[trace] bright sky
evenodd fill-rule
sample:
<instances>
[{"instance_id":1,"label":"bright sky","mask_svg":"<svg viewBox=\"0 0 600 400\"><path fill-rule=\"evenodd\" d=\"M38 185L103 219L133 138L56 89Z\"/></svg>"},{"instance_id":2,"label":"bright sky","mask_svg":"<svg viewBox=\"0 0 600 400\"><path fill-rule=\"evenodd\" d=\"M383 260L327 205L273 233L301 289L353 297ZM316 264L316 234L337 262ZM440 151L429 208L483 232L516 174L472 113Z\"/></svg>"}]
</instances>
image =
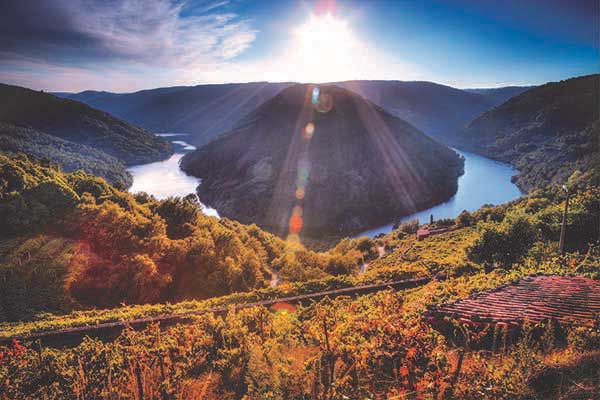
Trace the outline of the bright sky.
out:
<instances>
[{"instance_id":1,"label":"bright sky","mask_svg":"<svg viewBox=\"0 0 600 400\"><path fill-rule=\"evenodd\" d=\"M300 1L296 0L32 0L10 2L0 15L0 82L53 91L107 90L120 92L165 86L228 82L271 81L315 82L363 79L427 80L459 87L487 87L536 84L599 72L599 8L597 0L505 0L501 2L473 0L373 0L369 1L339 0Z\"/></svg>"}]
</instances>

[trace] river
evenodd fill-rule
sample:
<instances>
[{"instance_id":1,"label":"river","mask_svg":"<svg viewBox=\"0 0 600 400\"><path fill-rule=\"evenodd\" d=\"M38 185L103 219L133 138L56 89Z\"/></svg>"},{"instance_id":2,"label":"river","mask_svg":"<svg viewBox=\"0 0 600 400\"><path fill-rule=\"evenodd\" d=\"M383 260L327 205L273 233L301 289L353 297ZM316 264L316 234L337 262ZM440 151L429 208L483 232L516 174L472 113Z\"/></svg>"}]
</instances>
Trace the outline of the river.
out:
<instances>
[{"instance_id":1,"label":"river","mask_svg":"<svg viewBox=\"0 0 600 400\"><path fill-rule=\"evenodd\" d=\"M456 194L446 202L437 205L433 207L402 218L401 221L417 220L421 223L428 223L431 213L436 219L453 218L459 215L463 210L474 211L486 204L501 204L520 197L522 194L516 185L511 182L511 177L517 173L510 165L475 154L454 149L459 154L465 158L464 173L458 180L458 189ZM394 222L362 232L355 237L364 236L373 237L379 234L391 232Z\"/></svg>"},{"instance_id":2,"label":"river","mask_svg":"<svg viewBox=\"0 0 600 400\"><path fill-rule=\"evenodd\" d=\"M158 199L164 199L170 196L184 196L192 193L196 193L196 187L201 183L200 179L185 174L179 167L179 162L186 153L195 150L195 146L190 144L185 141L187 134L183 133L166 133L162 134L156 134L172 142L175 149L174 153L169 159L161 161L129 167L128 170L133 176L133 183L129 190L132 193L143 191L154 196ZM201 204L203 213L212 216L218 216L218 212L214 209Z\"/></svg>"},{"instance_id":3,"label":"river","mask_svg":"<svg viewBox=\"0 0 600 400\"><path fill-rule=\"evenodd\" d=\"M455 150L465 158L464 173L459 179L457 193L449 200L426 210L405 217L400 220L405 221L418 219L420 223L427 223L431 214L437 219L446 218L454 218L464 210L473 211L485 204L500 204L518 198L521 194L520 190L511 181L511 177L517 173L510 165L468 152ZM184 196L190 193L195 193L197 187L200 183L199 179L185 174L179 167L179 162L184 154L196 148L185 141L187 135L180 133L158 134L173 142L176 151L168 160L130 167L129 171L133 176L133 184L129 192L145 191L159 199L163 199L169 196ZM382 233L387 233L392 230L393 222L361 233L357 236L366 236L373 237ZM214 209L202 205L204 214L218 216L218 212Z\"/></svg>"}]
</instances>

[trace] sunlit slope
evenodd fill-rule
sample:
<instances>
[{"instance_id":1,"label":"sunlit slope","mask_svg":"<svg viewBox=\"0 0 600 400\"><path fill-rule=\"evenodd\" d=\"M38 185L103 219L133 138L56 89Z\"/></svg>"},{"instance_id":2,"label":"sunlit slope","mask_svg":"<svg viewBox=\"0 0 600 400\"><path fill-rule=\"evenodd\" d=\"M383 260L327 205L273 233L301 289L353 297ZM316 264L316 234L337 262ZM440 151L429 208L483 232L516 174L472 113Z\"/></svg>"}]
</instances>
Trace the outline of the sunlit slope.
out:
<instances>
[{"instance_id":1,"label":"sunlit slope","mask_svg":"<svg viewBox=\"0 0 600 400\"><path fill-rule=\"evenodd\" d=\"M236 128L182 159L182 169L203 179L199 192L202 201L215 207L220 214L247 223L254 223L282 236L301 233L307 237L342 236L354 233L444 201L457 191L457 177L462 173L462 161L455 152L435 141L414 127L354 93L336 86L297 85L283 91L237 124Z\"/></svg>"},{"instance_id":2,"label":"sunlit slope","mask_svg":"<svg viewBox=\"0 0 600 400\"><path fill-rule=\"evenodd\" d=\"M31 319L40 312L59 312L92 308L110 308L124 304L147 304L205 298L270 287L276 273L278 283L313 280L308 289L326 288L329 281L345 286L351 285L344 279L336 280L334 275L355 273L362 256L355 244L325 253L316 253L294 243L287 243L253 225L244 225L228 219L210 217L203 214L195 196L157 200L143 192L133 195L113 187L100 178L80 172L64 173L55 165L23 154L7 156L0 153L0 312L0 320L22 321Z\"/></svg>"}]
</instances>

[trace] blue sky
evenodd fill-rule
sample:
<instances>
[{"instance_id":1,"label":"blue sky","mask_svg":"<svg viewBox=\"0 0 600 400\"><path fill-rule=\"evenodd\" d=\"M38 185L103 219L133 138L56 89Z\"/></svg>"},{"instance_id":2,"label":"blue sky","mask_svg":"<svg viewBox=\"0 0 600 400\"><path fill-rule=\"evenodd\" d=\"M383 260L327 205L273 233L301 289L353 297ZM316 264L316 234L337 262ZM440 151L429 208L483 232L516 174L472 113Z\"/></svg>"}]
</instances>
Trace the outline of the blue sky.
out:
<instances>
[{"instance_id":1,"label":"blue sky","mask_svg":"<svg viewBox=\"0 0 600 400\"><path fill-rule=\"evenodd\" d=\"M0 81L40 89L59 91L99 90L128 91L163 86L268 80L273 81L315 81L357 79L427 80L459 87L484 87L537 84L600 71L598 1L520 0L489 1L481 0L412 1L398 0L345 1L251 0L39 0L21 1L15 0L5 5L0 18Z\"/></svg>"}]
</instances>

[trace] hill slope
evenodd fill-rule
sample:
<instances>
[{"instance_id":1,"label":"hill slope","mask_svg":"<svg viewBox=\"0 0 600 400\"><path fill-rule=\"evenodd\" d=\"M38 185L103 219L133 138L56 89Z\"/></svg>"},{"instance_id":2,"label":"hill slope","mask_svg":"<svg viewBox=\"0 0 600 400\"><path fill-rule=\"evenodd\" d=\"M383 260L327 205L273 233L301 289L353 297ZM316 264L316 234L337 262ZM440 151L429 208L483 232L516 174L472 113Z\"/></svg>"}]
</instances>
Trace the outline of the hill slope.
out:
<instances>
[{"instance_id":1,"label":"hill slope","mask_svg":"<svg viewBox=\"0 0 600 400\"><path fill-rule=\"evenodd\" d=\"M465 91L471 93L479 94L485 97L491 101L494 106L500 105L511 98L519 95L522 93L535 87L536 86L506 86L508 87L490 88L484 88L462 89Z\"/></svg>"},{"instance_id":2,"label":"hill slope","mask_svg":"<svg viewBox=\"0 0 600 400\"><path fill-rule=\"evenodd\" d=\"M481 154L513 164L520 172L515 182L525 191L551 183L563 183L576 169L587 175L597 174L600 167L600 154L598 144L600 133L600 125L598 121L598 113L600 109L600 75L590 75L546 84L527 91L478 117L467 125L456 137L455 144Z\"/></svg>"},{"instance_id":3,"label":"hill slope","mask_svg":"<svg viewBox=\"0 0 600 400\"><path fill-rule=\"evenodd\" d=\"M29 128L73 142L95 148L121 160L127 164L136 164L154 161L164 158L171 153L170 145L162 139L146 131L85 104L72 100L60 98L53 95L20 87L0 84L0 121L16 126Z\"/></svg>"},{"instance_id":4,"label":"hill slope","mask_svg":"<svg viewBox=\"0 0 600 400\"><path fill-rule=\"evenodd\" d=\"M430 82L378 81L348 81L335 84L361 95L398 117L405 120L424 132L442 141L447 142L453 133L476 116L496 105L494 101L482 95Z\"/></svg>"},{"instance_id":5,"label":"hill slope","mask_svg":"<svg viewBox=\"0 0 600 400\"><path fill-rule=\"evenodd\" d=\"M202 201L218 209L220 214L246 223L255 222L269 231L282 235L299 232L301 224L303 237L343 236L428 207L447 199L457 191L457 178L462 171L462 161L456 153L433 140L409 124L393 116L356 94L336 86L297 85L285 90L242 120L235 129L183 158L181 166L184 171L204 179L198 191Z\"/></svg>"},{"instance_id":6,"label":"hill slope","mask_svg":"<svg viewBox=\"0 0 600 400\"><path fill-rule=\"evenodd\" d=\"M118 187L123 188L129 187L132 182L132 178L121 161L101 151L88 146L82 145L37 131L0 122L0 151L12 153L24 153L59 164L64 172L70 172L81 170L104 178Z\"/></svg>"},{"instance_id":7,"label":"hill slope","mask_svg":"<svg viewBox=\"0 0 600 400\"><path fill-rule=\"evenodd\" d=\"M286 83L272 83L261 82L257 83L202 85L191 87L170 87L139 91L134 93L118 94L106 92L87 91L69 95L69 98L87 103L147 129L157 132L183 132L191 134L190 141L196 145L202 145L221 133L230 130L236 122L282 90L291 85Z\"/></svg>"}]
</instances>

